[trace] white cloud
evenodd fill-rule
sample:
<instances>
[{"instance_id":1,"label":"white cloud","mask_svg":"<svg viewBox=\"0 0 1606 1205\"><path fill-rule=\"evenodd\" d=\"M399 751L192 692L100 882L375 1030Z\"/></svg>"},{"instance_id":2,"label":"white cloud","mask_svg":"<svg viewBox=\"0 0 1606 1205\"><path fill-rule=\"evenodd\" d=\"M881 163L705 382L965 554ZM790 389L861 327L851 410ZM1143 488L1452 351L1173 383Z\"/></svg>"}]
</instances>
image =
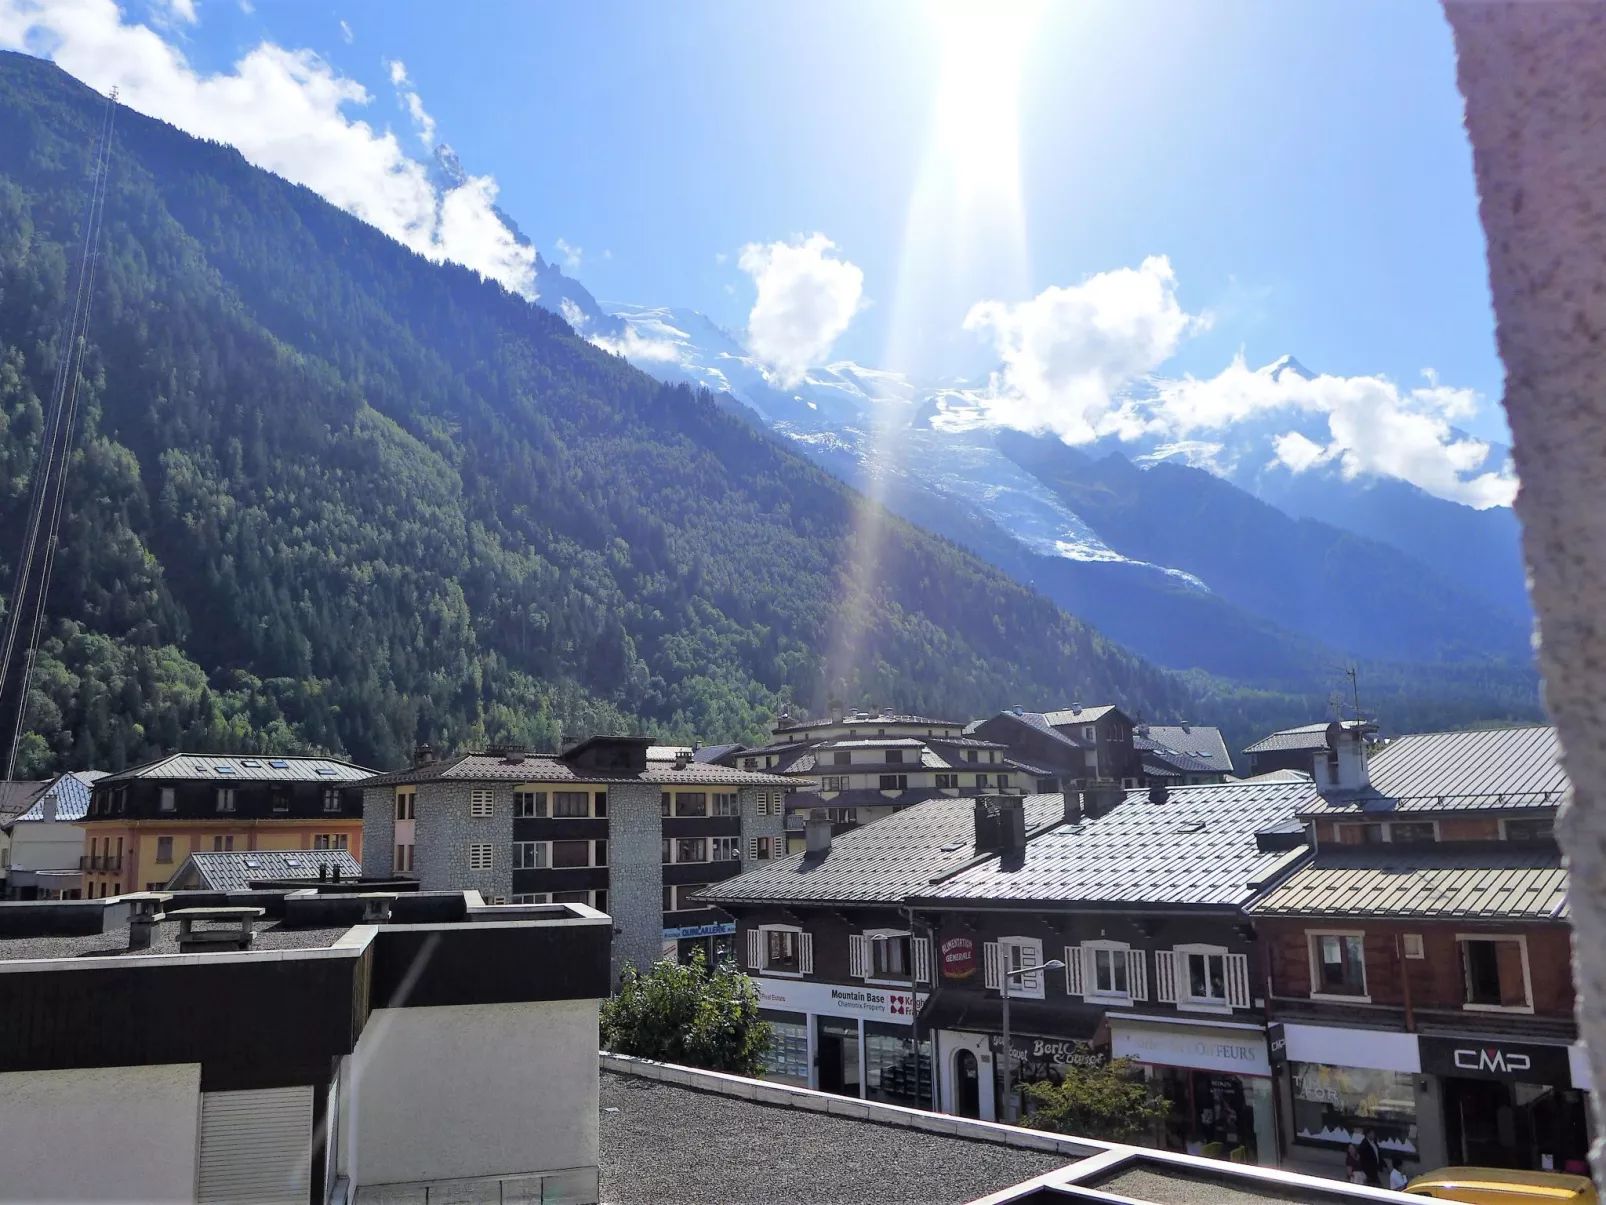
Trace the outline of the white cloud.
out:
<instances>
[{"instance_id":1,"label":"white cloud","mask_svg":"<svg viewBox=\"0 0 1606 1205\"><path fill-rule=\"evenodd\" d=\"M348 22L343 19L339 21L339 26L343 40L349 45L354 42L354 34L352 29Z\"/></svg>"},{"instance_id":2,"label":"white cloud","mask_svg":"<svg viewBox=\"0 0 1606 1205\"><path fill-rule=\"evenodd\" d=\"M972 395L993 422L1027 431L1052 431L1069 443L1089 442L1108 431L1117 414L1122 392L1169 360L1186 334L1207 324L1207 317L1187 314L1177 301L1175 275L1166 256L1146 258L1139 268L1102 272L1073 287L1050 287L1025 303L986 301L973 305L965 320L965 329L988 335L1003 365L985 390Z\"/></svg>"},{"instance_id":3,"label":"white cloud","mask_svg":"<svg viewBox=\"0 0 1606 1205\"><path fill-rule=\"evenodd\" d=\"M674 342L646 337L630 326L626 326L621 337L596 336L588 340L594 345L611 353L621 355L634 362L647 361L662 363L679 363L682 358L682 349ZM565 298L565 306L570 305Z\"/></svg>"},{"instance_id":4,"label":"white cloud","mask_svg":"<svg viewBox=\"0 0 1606 1205\"><path fill-rule=\"evenodd\" d=\"M165 6L175 17L189 24L197 24L198 16L195 6L195 0L165 0Z\"/></svg>"},{"instance_id":5,"label":"white cloud","mask_svg":"<svg viewBox=\"0 0 1606 1205\"><path fill-rule=\"evenodd\" d=\"M793 243L748 244L742 248L738 263L754 280L758 292L748 320L748 349L786 388L796 385L809 367L825 362L831 347L863 305L863 272L855 265L832 254L836 246L822 234L817 233Z\"/></svg>"},{"instance_id":6,"label":"white cloud","mask_svg":"<svg viewBox=\"0 0 1606 1205\"><path fill-rule=\"evenodd\" d=\"M425 110L421 97L413 87L402 60L391 60L387 63L391 82L414 124L417 133L427 149L433 150L436 144L436 123L430 114Z\"/></svg>"},{"instance_id":7,"label":"white cloud","mask_svg":"<svg viewBox=\"0 0 1606 1205\"><path fill-rule=\"evenodd\" d=\"M716 264L724 264L728 259L728 254L723 251L715 252L714 259Z\"/></svg>"},{"instance_id":8,"label":"white cloud","mask_svg":"<svg viewBox=\"0 0 1606 1205\"><path fill-rule=\"evenodd\" d=\"M555 247L562 257L563 267L571 273L578 271L581 265L583 257L583 248L569 244L565 239L559 237L555 243Z\"/></svg>"},{"instance_id":9,"label":"white cloud","mask_svg":"<svg viewBox=\"0 0 1606 1205\"><path fill-rule=\"evenodd\" d=\"M309 50L290 50L266 41L246 52L228 72L199 73L178 49L147 25L125 23L114 0L0 0L0 48L42 53L101 92L117 85L122 103L198 136L234 145L250 162L303 185L430 259L459 262L529 297L534 293L534 250L520 246L490 210L497 188L491 177L472 177L443 194L434 187L424 166L404 153L395 135L348 116L347 109L370 103L370 93Z\"/></svg>"},{"instance_id":10,"label":"white cloud","mask_svg":"<svg viewBox=\"0 0 1606 1205\"><path fill-rule=\"evenodd\" d=\"M1298 431L1275 436L1273 442L1277 460L1296 473L1303 472L1330 459L1330 451Z\"/></svg>"}]
</instances>

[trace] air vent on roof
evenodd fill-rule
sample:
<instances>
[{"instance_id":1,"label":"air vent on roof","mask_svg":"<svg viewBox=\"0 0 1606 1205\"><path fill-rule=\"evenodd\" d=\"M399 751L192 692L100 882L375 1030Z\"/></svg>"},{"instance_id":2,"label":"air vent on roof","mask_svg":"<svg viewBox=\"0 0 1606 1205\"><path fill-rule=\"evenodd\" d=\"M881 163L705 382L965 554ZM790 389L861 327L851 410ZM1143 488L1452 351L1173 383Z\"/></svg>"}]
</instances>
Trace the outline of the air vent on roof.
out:
<instances>
[{"instance_id":1,"label":"air vent on roof","mask_svg":"<svg viewBox=\"0 0 1606 1205\"><path fill-rule=\"evenodd\" d=\"M245 767L254 768L261 768L262 764L260 760L256 759L243 759L241 764Z\"/></svg>"},{"instance_id":2,"label":"air vent on roof","mask_svg":"<svg viewBox=\"0 0 1606 1205\"><path fill-rule=\"evenodd\" d=\"M289 764L286 760L272 760L268 763L270 767L278 769L287 769Z\"/></svg>"},{"instance_id":3,"label":"air vent on roof","mask_svg":"<svg viewBox=\"0 0 1606 1205\"><path fill-rule=\"evenodd\" d=\"M964 843L955 841L946 844L941 847L942 852L955 852L965 847Z\"/></svg>"},{"instance_id":4,"label":"air vent on roof","mask_svg":"<svg viewBox=\"0 0 1606 1205\"><path fill-rule=\"evenodd\" d=\"M1198 820L1191 820L1180 823L1175 831L1178 834L1191 834L1200 832L1204 830L1206 826L1204 821Z\"/></svg>"}]
</instances>

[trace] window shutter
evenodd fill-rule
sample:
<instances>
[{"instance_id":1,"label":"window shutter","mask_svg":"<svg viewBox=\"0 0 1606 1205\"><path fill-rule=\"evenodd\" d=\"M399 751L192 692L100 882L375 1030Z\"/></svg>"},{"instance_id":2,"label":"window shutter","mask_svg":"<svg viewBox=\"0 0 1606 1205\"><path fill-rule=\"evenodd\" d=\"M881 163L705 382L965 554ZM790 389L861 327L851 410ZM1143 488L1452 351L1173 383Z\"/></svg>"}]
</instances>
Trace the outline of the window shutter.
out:
<instances>
[{"instance_id":1,"label":"window shutter","mask_svg":"<svg viewBox=\"0 0 1606 1205\"><path fill-rule=\"evenodd\" d=\"M1175 980L1175 952L1170 950L1156 950L1155 955L1156 977L1156 1001L1176 1004L1177 999Z\"/></svg>"},{"instance_id":2,"label":"window shutter","mask_svg":"<svg viewBox=\"0 0 1606 1205\"><path fill-rule=\"evenodd\" d=\"M1147 1001L1146 961L1143 949L1128 949L1127 957L1128 981L1131 999L1136 1002Z\"/></svg>"},{"instance_id":3,"label":"window shutter","mask_svg":"<svg viewBox=\"0 0 1606 1205\"><path fill-rule=\"evenodd\" d=\"M747 933L747 965L750 970L763 970L763 943L764 939L762 931L758 929L750 929Z\"/></svg>"},{"instance_id":4,"label":"window shutter","mask_svg":"<svg viewBox=\"0 0 1606 1205\"><path fill-rule=\"evenodd\" d=\"M1044 990L1042 972L1019 975L1018 978L1021 994L1041 996ZM1039 966L1042 960L1038 949L1035 945L1021 944L1021 964L1022 968Z\"/></svg>"},{"instance_id":5,"label":"window shutter","mask_svg":"<svg viewBox=\"0 0 1606 1205\"><path fill-rule=\"evenodd\" d=\"M931 983L931 940L926 938L916 938L911 941L916 981L922 983Z\"/></svg>"},{"instance_id":6,"label":"window shutter","mask_svg":"<svg viewBox=\"0 0 1606 1205\"><path fill-rule=\"evenodd\" d=\"M1243 954L1228 954L1225 956L1227 985L1227 1002L1231 1008L1250 1008L1248 957Z\"/></svg>"},{"instance_id":7,"label":"window shutter","mask_svg":"<svg viewBox=\"0 0 1606 1205\"><path fill-rule=\"evenodd\" d=\"M749 862L756 862L758 859L758 842L756 837L748 837L748 858Z\"/></svg>"},{"instance_id":8,"label":"window shutter","mask_svg":"<svg viewBox=\"0 0 1606 1205\"><path fill-rule=\"evenodd\" d=\"M813 962L812 935L805 932L798 935L799 947L799 965L801 973L805 975L811 975L814 969Z\"/></svg>"},{"instance_id":9,"label":"window shutter","mask_svg":"<svg viewBox=\"0 0 1606 1205\"><path fill-rule=\"evenodd\" d=\"M985 942L984 947L984 988L998 991L1001 987L1002 952L998 942Z\"/></svg>"},{"instance_id":10,"label":"window shutter","mask_svg":"<svg viewBox=\"0 0 1606 1205\"><path fill-rule=\"evenodd\" d=\"M869 977L870 969L870 958L869 939L860 934L853 934L849 936L850 977L865 979Z\"/></svg>"},{"instance_id":11,"label":"window shutter","mask_svg":"<svg viewBox=\"0 0 1606 1205\"><path fill-rule=\"evenodd\" d=\"M1066 965L1066 992L1072 996L1083 996L1085 992L1085 981L1088 970L1084 963L1085 950L1080 947L1066 946L1064 957Z\"/></svg>"}]
</instances>

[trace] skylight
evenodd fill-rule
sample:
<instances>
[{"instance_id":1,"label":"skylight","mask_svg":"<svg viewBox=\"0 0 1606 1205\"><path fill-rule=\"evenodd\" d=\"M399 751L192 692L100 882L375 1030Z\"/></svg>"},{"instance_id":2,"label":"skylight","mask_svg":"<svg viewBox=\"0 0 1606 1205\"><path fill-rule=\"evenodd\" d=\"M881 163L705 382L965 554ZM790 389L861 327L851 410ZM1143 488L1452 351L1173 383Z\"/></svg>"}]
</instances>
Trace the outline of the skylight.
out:
<instances>
[{"instance_id":1,"label":"skylight","mask_svg":"<svg viewBox=\"0 0 1606 1205\"><path fill-rule=\"evenodd\" d=\"M316 774L323 776L333 776L336 772L332 767L318 767L315 771Z\"/></svg>"},{"instance_id":2,"label":"skylight","mask_svg":"<svg viewBox=\"0 0 1606 1205\"><path fill-rule=\"evenodd\" d=\"M233 774L236 772L234 767L227 765L215 765L214 771L220 774Z\"/></svg>"},{"instance_id":3,"label":"skylight","mask_svg":"<svg viewBox=\"0 0 1606 1205\"><path fill-rule=\"evenodd\" d=\"M270 767L278 769L287 769L289 764L286 760L271 760L269 763Z\"/></svg>"},{"instance_id":4,"label":"skylight","mask_svg":"<svg viewBox=\"0 0 1606 1205\"><path fill-rule=\"evenodd\" d=\"M243 759L241 764L246 767L255 768L261 768L262 762L257 759Z\"/></svg>"}]
</instances>

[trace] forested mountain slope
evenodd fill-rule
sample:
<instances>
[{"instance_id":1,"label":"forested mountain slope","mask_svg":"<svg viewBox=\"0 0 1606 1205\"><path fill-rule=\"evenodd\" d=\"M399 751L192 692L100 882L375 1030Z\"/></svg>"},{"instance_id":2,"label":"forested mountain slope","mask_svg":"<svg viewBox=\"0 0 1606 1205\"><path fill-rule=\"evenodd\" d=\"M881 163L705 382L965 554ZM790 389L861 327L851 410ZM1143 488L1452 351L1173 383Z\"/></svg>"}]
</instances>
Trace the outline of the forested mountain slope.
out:
<instances>
[{"instance_id":1,"label":"forested mountain slope","mask_svg":"<svg viewBox=\"0 0 1606 1205\"><path fill-rule=\"evenodd\" d=\"M329 747L378 766L396 765L419 739L446 746L498 737L550 745L562 730L637 728L708 739L753 737L782 700L818 708L830 693L961 717L1017 702L1107 699L1163 717L1188 707L1185 688L974 557L876 510L827 475L688 390L660 384L576 337L562 320L455 266L431 264L307 191L247 165L237 153L120 111L89 352L86 403L22 773L64 764L114 768L167 747ZM45 61L0 54L0 548L9 574L58 346L101 99Z\"/></svg>"}]
</instances>

